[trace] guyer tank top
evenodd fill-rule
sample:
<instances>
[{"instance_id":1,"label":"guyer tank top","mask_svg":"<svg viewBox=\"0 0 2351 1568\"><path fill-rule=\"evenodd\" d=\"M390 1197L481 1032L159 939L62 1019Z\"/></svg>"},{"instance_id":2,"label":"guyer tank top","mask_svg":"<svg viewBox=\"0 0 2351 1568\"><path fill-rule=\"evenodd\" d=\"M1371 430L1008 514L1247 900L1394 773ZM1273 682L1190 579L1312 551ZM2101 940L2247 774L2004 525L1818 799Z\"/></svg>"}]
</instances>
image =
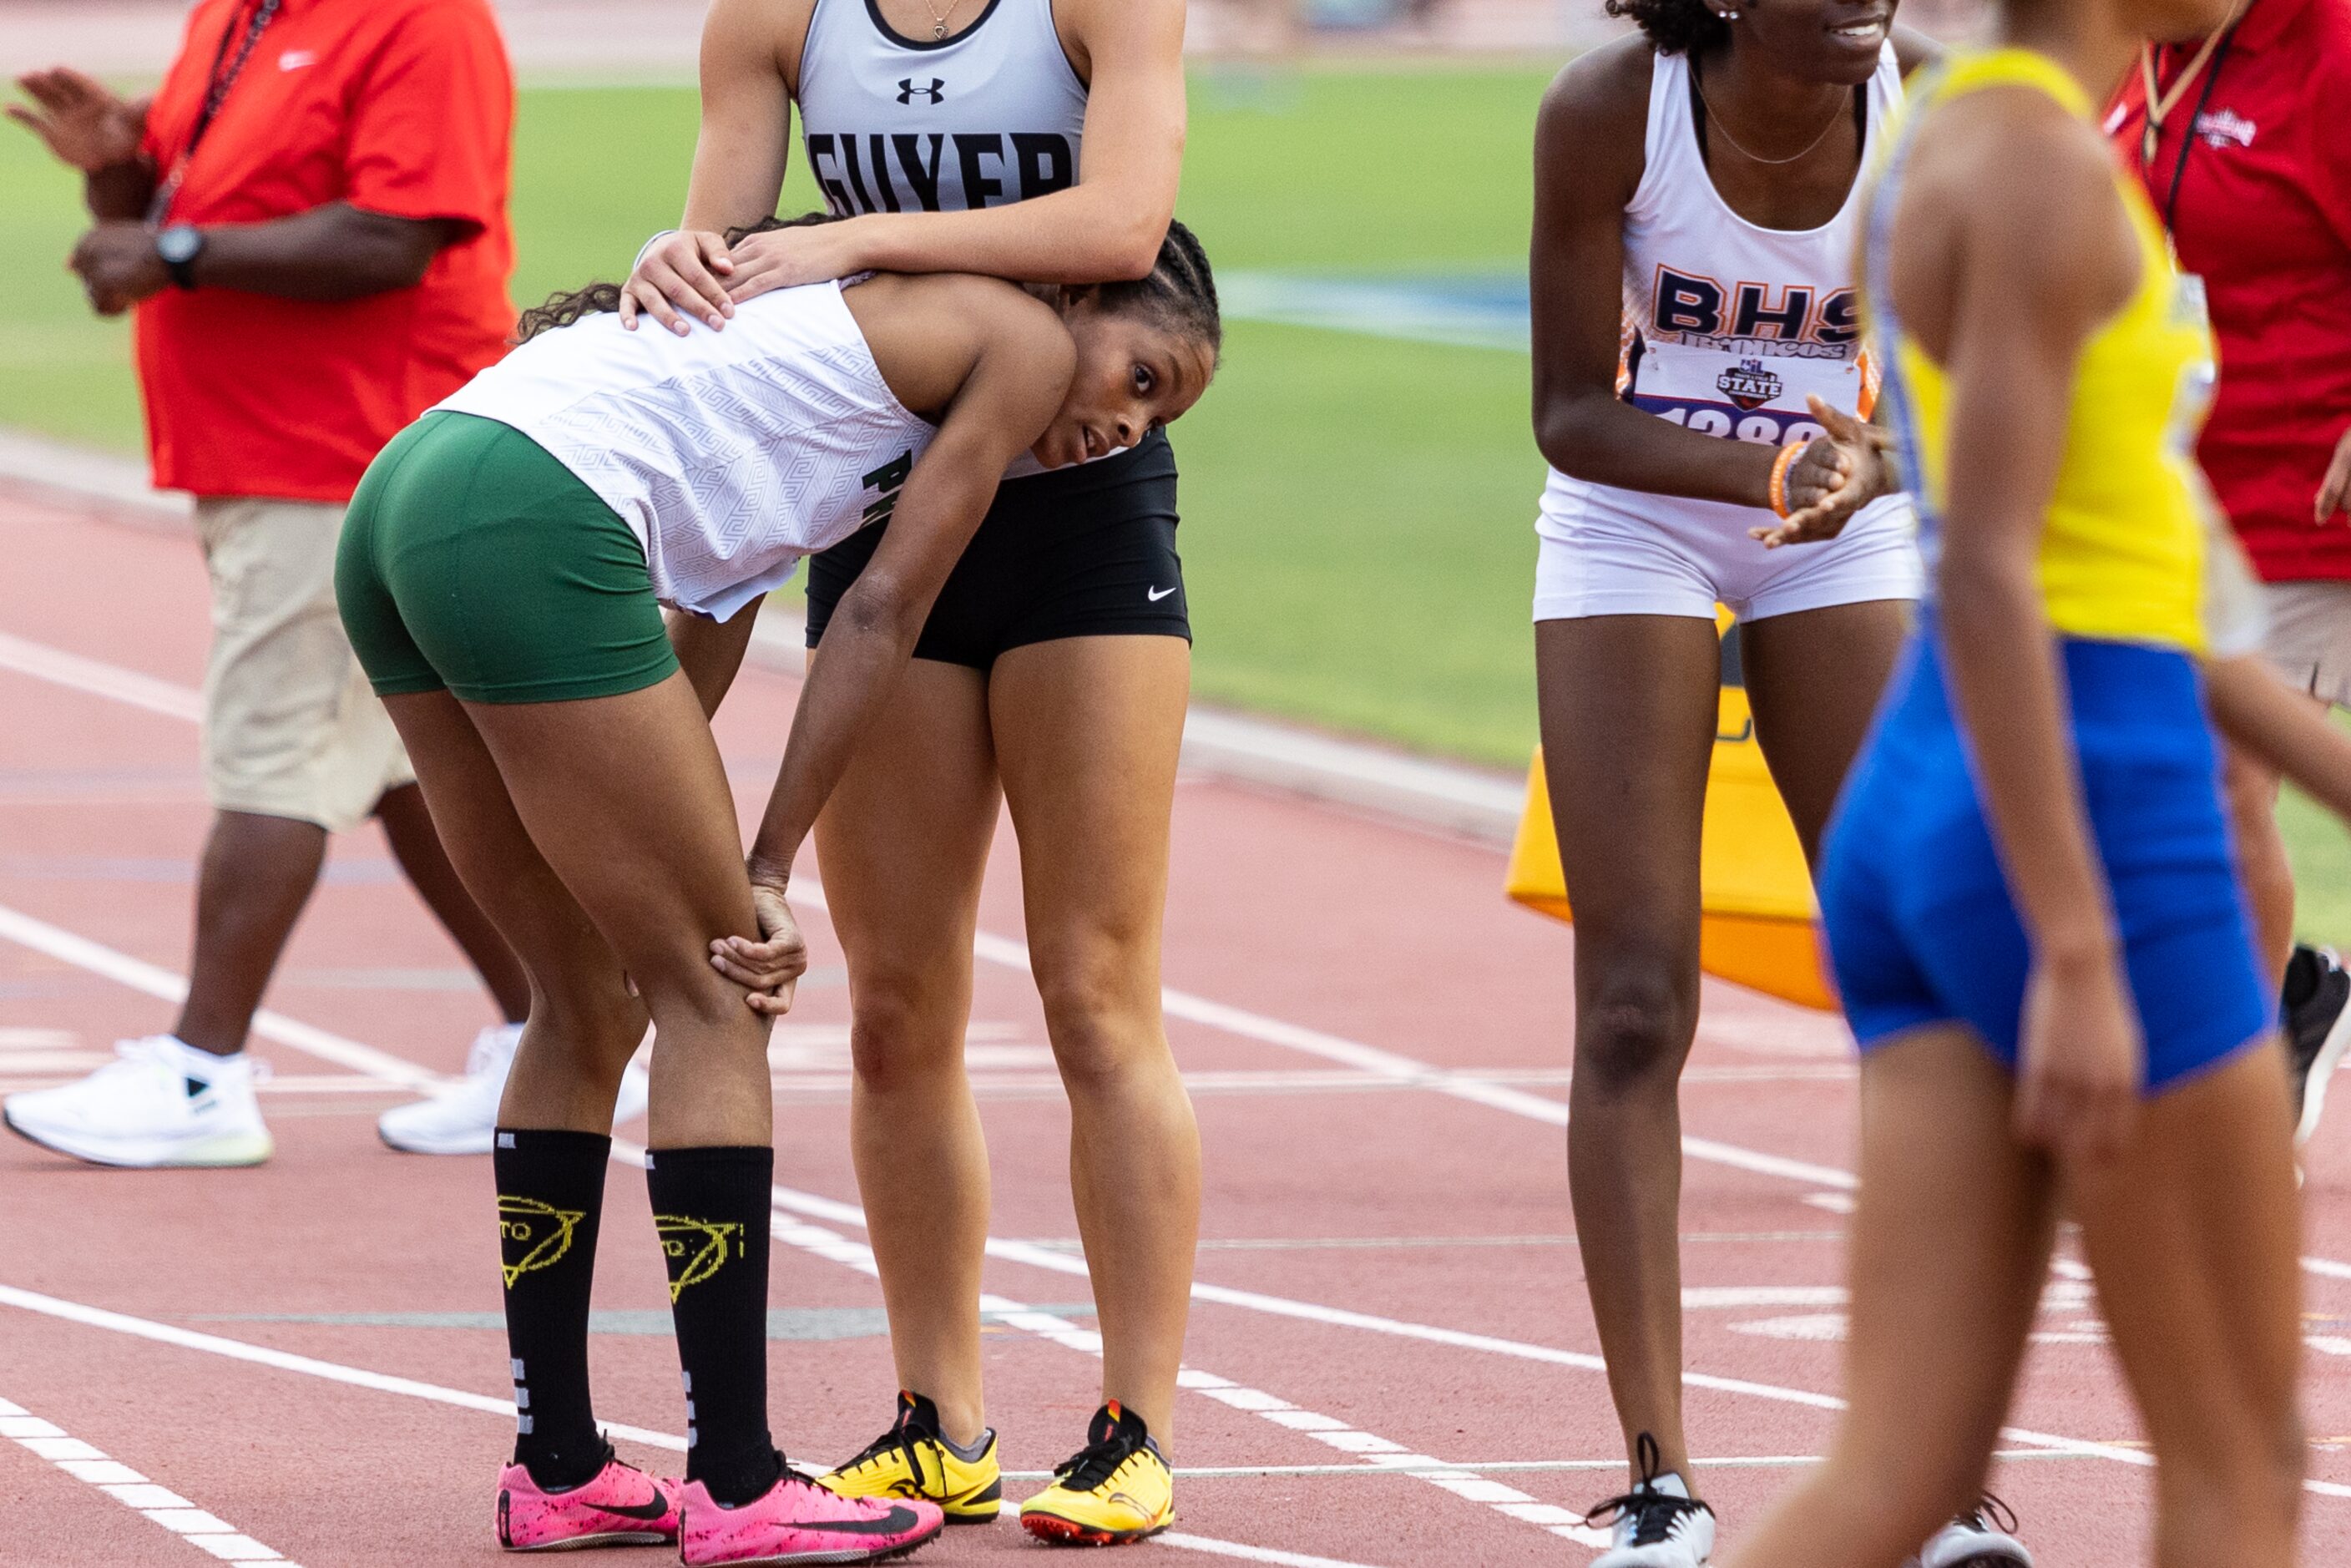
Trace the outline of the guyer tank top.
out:
<instances>
[{"instance_id":1,"label":"guyer tank top","mask_svg":"<svg viewBox=\"0 0 2351 1568\"><path fill-rule=\"evenodd\" d=\"M817 0L800 59L799 104L807 158L831 208L837 214L958 210L1000 205L1068 188L1078 177L1087 94L1056 34L1050 0L988 0L974 25L944 40L911 39L893 30L872 0Z\"/></svg>"},{"instance_id":2,"label":"guyer tank top","mask_svg":"<svg viewBox=\"0 0 2351 1568\"><path fill-rule=\"evenodd\" d=\"M642 543L657 600L723 620L791 576L799 560L888 516L935 428L905 409L888 386L836 282L777 290L745 301L726 331L623 330L617 314L599 313L527 340L438 407L495 420L522 432L563 464L627 523Z\"/></svg>"},{"instance_id":3,"label":"guyer tank top","mask_svg":"<svg viewBox=\"0 0 2351 1568\"><path fill-rule=\"evenodd\" d=\"M1717 192L1697 140L1688 57L1677 53L1655 57L1646 127L1645 172L1624 215L1623 350L1618 395L1645 412L1704 434L1776 446L1823 434L1806 406L1807 393L1865 418L1875 402L1876 370L1864 352L1855 248L1865 182L1860 176L1834 217L1819 228L1794 232L1758 227L1732 211ZM1577 479L1552 471L1544 507L1565 515L1590 508L1639 517L1669 507L1742 534L1755 522L1750 509L1717 502L1637 493ZM1903 99L1900 66L1890 40L1865 88L1867 162ZM1864 513L1907 505L1887 496Z\"/></svg>"}]
</instances>

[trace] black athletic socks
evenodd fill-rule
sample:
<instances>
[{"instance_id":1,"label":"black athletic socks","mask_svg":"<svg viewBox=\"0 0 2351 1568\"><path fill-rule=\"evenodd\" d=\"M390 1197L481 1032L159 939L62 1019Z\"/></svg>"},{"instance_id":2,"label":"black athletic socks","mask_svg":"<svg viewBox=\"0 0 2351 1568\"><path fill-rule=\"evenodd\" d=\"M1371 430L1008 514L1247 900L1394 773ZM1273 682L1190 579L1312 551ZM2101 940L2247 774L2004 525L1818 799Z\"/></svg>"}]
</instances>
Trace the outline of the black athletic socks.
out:
<instances>
[{"instance_id":1,"label":"black athletic socks","mask_svg":"<svg viewBox=\"0 0 2351 1568\"><path fill-rule=\"evenodd\" d=\"M764 1145L657 1150L648 1157L647 1182L668 1270L674 1317L687 1399L687 1481L701 1481L722 1507L752 1502L775 1485L783 1469L768 1428L766 1335L773 1150Z\"/></svg>"},{"instance_id":2,"label":"black athletic socks","mask_svg":"<svg viewBox=\"0 0 2351 1568\"><path fill-rule=\"evenodd\" d=\"M599 1473L608 1451L593 1418L589 1382L588 1332L594 1259L611 1138L572 1131L498 1129L494 1148L506 1314L517 1416L515 1458L542 1490L556 1490L580 1485Z\"/></svg>"}]
</instances>

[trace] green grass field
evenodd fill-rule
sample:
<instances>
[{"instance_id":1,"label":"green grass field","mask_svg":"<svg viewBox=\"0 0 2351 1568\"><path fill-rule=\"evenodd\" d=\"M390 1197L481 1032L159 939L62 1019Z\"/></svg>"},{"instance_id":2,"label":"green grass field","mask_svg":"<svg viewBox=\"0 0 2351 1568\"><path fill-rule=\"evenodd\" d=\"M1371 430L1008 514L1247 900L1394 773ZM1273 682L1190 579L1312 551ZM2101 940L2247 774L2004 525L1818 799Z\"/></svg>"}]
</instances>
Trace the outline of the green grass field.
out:
<instances>
[{"instance_id":1,"label":"green grass field","mask_svg":"<svg viewBox=\"0 0 2351 1568\"><path fill-rule=\"evenodd\" d=\"M1175 432L1185 474L1183 540L1197 640L1196 685L1202 696L1492 765L1521 764L1534 736L1531 629L1531 513L1543 473L1528 429L1524 355L1236 320L1217 389ZM1182 208L1221 269L1399 276L1511 274L1524 266L1531 117L1546 76L1534 69L1313 71L1270 92L1229 91L1213 78L1196 83ZM697 100L689 89L535 87L522 93L516 156L517 298L526 303L592 277L618 277L645 235L675 220L694 134ZM124 326L92 320L60 261L80 225L76 186L21 132L0 127L0 264L16 282L10 320L0 328L0 421L126 452L138 447L140 422ZM2311 930L2351 942L2351 839L2304 804L2288 804ZM785 210L818 204L797 165Z\"/></svg>"}]
</instances>

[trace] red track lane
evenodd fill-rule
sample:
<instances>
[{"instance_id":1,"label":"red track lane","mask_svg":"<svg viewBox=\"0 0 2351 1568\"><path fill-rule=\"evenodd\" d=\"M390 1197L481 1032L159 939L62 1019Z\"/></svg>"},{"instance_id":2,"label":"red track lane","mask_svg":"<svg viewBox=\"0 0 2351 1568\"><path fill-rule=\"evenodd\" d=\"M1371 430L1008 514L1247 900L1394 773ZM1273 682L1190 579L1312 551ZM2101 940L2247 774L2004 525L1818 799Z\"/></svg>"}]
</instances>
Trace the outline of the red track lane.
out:
<instances>
[{"instance_id":1,"label":"red track lane","mask_svg":"<svg viewBox=\"0 0 2351 1568\"><path fill-rule=\"evenodd\" d=\"M1548 1531L1616 1484L1614 1429L1573 1244L1556 1113L1478 1103L1497 1082L1522 1096L1563 1101L1569 1004L1567 934L1504 903L1493 853L1202 779L1179 790L1165 975L1172 988L1241 1013L1182 1009L1169 1032L1196 1088L1208 1173L1201 1281L1224 1292L1196 1306L1188 1362L1217 1386L1182 1396L1174 1450L1182 1466L1274 1472L1186 1479L1180 1528L1187 1536L1353 1564L1583 1563L1591 1549ZM277 1158L249 1173L107 1173L0 1138L0 1285L69 1306L0 1292L0 1491L12 1507L0 1565L203 1564L226 1536L176 1534L45 1456L99 1451L282 1557L307 1565L492 1563L488 1494L509 1418L465 1405L507 1396L485 1163L396 1155L374 1141L371 1119L402 1091L266 1039ZM0 497L0 1086L58 1081L101 1059L110 1041L168 1027L165 1002L24 942L61 931L175 975L183 963L193 862L206 816L190 721L168 711L200 680L206 630L204 578L190 541ZM1838 1172L1850 1169L1854 1098L1843 1032L1828 1020L1713 986L1685 1101L1687 1132L1728 1149L1688 1166L1684 1206L1690 1368L1720 1381L1689 1392L1693 1439L1708 1458L1802 1457L1821 1452L1837 1376ZM772 1296L784 1333L770 1344L776 1431L799 1458L839 1458L880 1428L893 1387L845 1154L847 1007L837 949L815 919L816 970L778 1037L778 1185L799 1207L780 1220ZM269 1001L290 1019L432 1069L455 1071L486 1008L369 830L342 839ZM995 1164L995 1237L1044 1246L990 1262L991 1305L1059 1314L1062 1341L1092 1326L1066 1186L1067 1122L1028 977L1003 961L979 965L973 1064ZM2111 1568L2143 1561L2148 1479L2093 1304L2054 1292L2013 1421L2032 1433L2124 1447L2006 1460L1998 1477L2045 1563ZM1010 1468L1040 1472L1074 1448L1098 1393L1092 1357L1016 1320L989 1328L991 1411ZM2351 1561L2351 1277L2309 1275L2311 1473L2335 1490L2308 1498L2308 1563ZM621 1329L658 1326L666 1301L637 1173L614 1167L596 1301ZM680 1427L674 1349L660 1333L606 1332L594 1340L600 1416L658 1433ZM760 801L779 752L791 683L750 672L719 727L746 810ZM2351 1160L2340 1122L2314 1151L2308 1190L2313 1253L2351 1259ZM1773 1466L1714 1469L1705 1480L1732 1537L1793 1471ZM922 1560L982 1563L1032 1551L1012 1525L954 1532ZM982 925L1017 941L1019 887L1003 833ZM1459 1094L1406 1083L1350 1043L1477 1079ZM1461 1465L1553 1462L1430 1479L1372 1470L1381 1451ZM170 685L127 694L59 653ZM240 1345L313 1359L310 1370L226 1357ZM406 1392L329 1380L339 1367L416 1383ZM1740 1150L1822 1169L1752 1169ZM624 1439L638 1462L675 1464L674 1454Z\"/></svg>"}]
</instances>

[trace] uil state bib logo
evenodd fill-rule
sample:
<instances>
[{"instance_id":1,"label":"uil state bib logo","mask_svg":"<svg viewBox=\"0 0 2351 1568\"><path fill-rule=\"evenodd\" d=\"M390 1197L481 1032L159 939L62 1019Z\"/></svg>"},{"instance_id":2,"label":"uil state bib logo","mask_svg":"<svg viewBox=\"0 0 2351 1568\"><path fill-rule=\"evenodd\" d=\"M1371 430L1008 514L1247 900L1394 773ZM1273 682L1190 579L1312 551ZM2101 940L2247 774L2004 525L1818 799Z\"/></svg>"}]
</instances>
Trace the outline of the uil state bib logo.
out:
<instances>
[{"instance_id":1,"label":"uil state bib logo","mask_svg":"<svg viewBox=\"0 0 2351 1568\"><path fill-rule=\"evenodd\" d=\"M511 1290L522 1274L551 1267L568 1253L584 1211L561 1210L536 1198L500 1194L497 1199L502 1251L501 1269L507 1289Z\"/></svg>"},{"instance_id":2,"label":"uil state bib logo","mask_svg":"<svg viewBox=\"0 0 2351 1568\"><path fill-rule=\"evenodd\" d=\"M1743 412L1751 413L1779 398L1783 389L1783 382L1779 375L1766 369L1761 358L1742 359L1735 367L1725 371L1718 377L1716 387L1732 403Z\"/></svg>"},{"instance_id":3,"label":"uil state bib logo","mask_svg":"<svg viewBox=\"0 0 2351 1568\"><path fill-rule=\"evenodd\" d=\"M743 1255L742 1224L731 1222L710 1222L680 1216L657 1214L654 1218L657 1233L671 1268L670 1296L674 1304L686 1288L714 1277L730 1258Z\"/></svg>"}]
</instances>

